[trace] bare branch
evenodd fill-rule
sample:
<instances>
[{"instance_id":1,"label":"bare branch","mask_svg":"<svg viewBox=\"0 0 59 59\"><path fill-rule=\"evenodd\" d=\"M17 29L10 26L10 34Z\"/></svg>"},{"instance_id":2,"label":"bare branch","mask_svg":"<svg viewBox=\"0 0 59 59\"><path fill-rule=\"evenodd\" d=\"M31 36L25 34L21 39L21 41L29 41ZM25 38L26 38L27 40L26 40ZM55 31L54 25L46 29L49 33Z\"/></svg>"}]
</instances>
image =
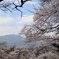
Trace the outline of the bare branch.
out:
<instances>
[{"instance_id":1,"label":"bare branch","mask_svg":"<svg viewBox=\"0 0 59 59\"><path fill-rule=\"evenodd\" d=\"M0 10L5 11L10 11L11 12L15 9L19 11L20 11L21 15L22 18L22 13L23 13L20 9L20 7L22 7L25 2L30 1L32 0L24 0L26 1L21 0L21 5L20 6L20 1L18 0L17 1L17 3L15 3L15 0L10 2L6 2L6 4L3 0L0 0L1 4L0 2ZM1 2L3 1L3 3ZM18 5L17 6L17 4L18 4Z\"/></svg>"}]
</instances>

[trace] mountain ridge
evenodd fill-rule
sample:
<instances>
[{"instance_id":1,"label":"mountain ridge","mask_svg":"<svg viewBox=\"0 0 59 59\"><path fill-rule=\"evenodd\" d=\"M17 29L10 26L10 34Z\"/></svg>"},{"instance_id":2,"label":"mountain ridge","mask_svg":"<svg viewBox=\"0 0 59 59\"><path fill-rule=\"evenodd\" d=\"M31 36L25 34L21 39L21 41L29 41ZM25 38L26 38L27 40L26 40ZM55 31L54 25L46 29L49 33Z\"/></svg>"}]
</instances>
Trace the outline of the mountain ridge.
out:
<instances>
[{"instance_id":1,"label":"mountain ridge","mask_svg":"<svg viewBox=\"0 0 59 59\"><path fill-rule=\"evenodd\" d=\"M19 44L23 44L25 40L25 38L19 35L13 34L9 34L11 35L0 36L0 40L6 41L7 42L11 44L18 45Z\"/></svg>"}]
</instances>

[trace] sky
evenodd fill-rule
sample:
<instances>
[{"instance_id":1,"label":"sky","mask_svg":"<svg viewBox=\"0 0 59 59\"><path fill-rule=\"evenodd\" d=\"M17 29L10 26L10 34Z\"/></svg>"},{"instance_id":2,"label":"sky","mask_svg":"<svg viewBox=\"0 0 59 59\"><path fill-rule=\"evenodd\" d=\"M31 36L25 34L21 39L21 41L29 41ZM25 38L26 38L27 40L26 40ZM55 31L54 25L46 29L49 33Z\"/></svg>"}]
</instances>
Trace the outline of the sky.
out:
<instances>
[{"instance_id":1,"label":"sky","mask_svg":"<svg viewBox=\"0 0 59 59\"><path fill-rule=\"evenodd\" d=\"M18 34L21 30L23 27L23 26L32 24L33 22L33 16L35 15L28 11L29 10L34 11L34 9L33 5L35 5L36 8L38 4L37 5L38 1L39 0L33 0L31 1L26 2L23 6L24 7L19 9L22 10L23 14L23 15L22 19L20 16L20 12L16 10L11 13L12 12L8 12L6 13L0 10L0 36L8 35L13 34Z\"/></svg>"}]
</instances>

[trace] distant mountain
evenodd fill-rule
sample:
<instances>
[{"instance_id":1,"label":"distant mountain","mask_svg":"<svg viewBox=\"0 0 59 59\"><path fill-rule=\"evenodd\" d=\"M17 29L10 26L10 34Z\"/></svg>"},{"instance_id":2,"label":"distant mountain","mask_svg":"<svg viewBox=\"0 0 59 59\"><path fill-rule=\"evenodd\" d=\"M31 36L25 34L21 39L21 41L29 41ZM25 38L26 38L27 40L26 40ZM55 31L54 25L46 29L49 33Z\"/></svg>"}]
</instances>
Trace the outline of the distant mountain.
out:
<instances>
[{"instance_id":1,"label":"distant mountain","mask_svg":"<svg viewBox=\"0 0 59 59\"><path fill-rule=\"evenodd\" d=\"M0 36L0 42L2 40L7 42L13 45L19 45L24 44L25 39L23 39L25 38L19 35L16 35L12 34L12 35Z\"/></svg>"}]
</instances>

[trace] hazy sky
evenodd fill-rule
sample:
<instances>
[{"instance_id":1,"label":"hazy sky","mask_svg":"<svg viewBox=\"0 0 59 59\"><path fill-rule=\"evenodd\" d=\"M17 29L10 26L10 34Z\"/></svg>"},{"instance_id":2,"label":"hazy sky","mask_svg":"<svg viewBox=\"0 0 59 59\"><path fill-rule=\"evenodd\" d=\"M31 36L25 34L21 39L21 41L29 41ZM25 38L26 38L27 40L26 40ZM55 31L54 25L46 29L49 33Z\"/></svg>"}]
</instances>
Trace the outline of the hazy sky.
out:
<instances>
[{"instance_id":1,"label":"hazy sky","mask_svg":"<svg viewBox=\"0 0 59 59\"><path fill-rule=\"evenodd\" d=\"M13 11L13 13L7 12L8 13L4 13L4 12L0 10L0 36L12 34L18 34L23 26L27 24L31 24L33 21L33 14L26 10L34 10L33 6L32 5L32 4L37 5L38 1L37 3L38 0L33 0L29 2L26 2L23 6L23 8L19 8L23 11L23 16L21 20L20 16L20 12L18 11Z\"/></svg>"}]
</instances>

